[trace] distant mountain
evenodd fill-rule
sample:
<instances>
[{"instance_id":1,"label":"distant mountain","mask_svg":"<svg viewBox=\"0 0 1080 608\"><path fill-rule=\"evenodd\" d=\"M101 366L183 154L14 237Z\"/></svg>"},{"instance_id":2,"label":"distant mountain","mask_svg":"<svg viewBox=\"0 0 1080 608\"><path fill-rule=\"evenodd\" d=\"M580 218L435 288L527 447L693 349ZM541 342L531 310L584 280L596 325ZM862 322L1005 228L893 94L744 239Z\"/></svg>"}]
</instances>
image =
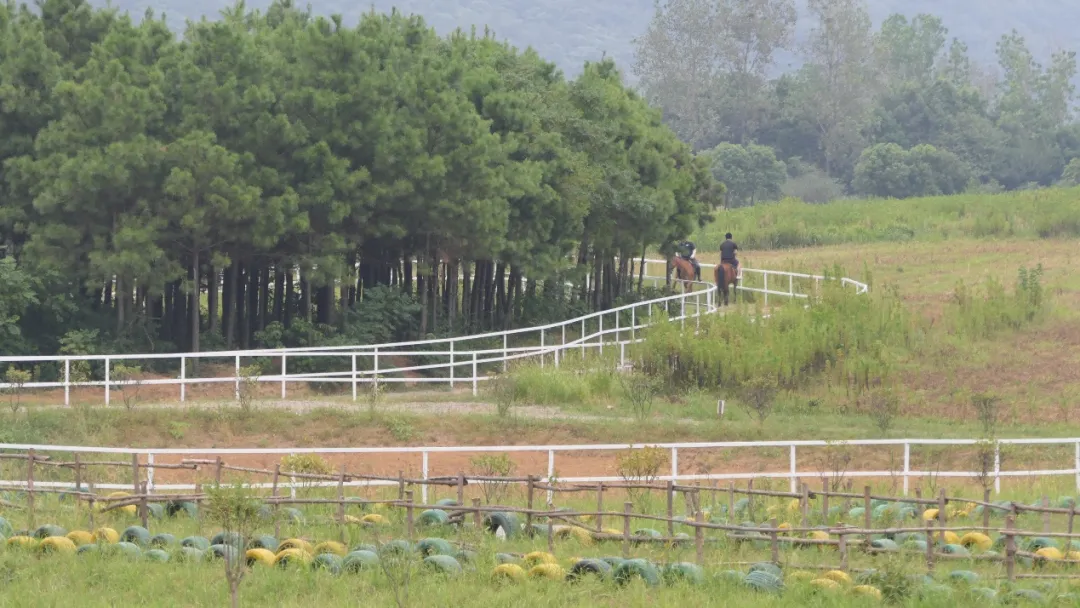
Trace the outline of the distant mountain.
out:
<instances>
[{"instance_id":1,"label":"distant mountain","mask_svg":"<svg viewBox=\"0 0 1080 608\"><path fill-rule=\"evenodd\" d=\"M353 24L366 10L388 11L395 6L403 12L421 14L439 33L447 33L459 27L467 30L475 25L481 32L486 24L500 37L521 48L531 46L570 75L576 74L585 60L597 60L605 54L614 58L629 77L633 60L633 38L643 33L654 11L653 0L547 0L536 2L521 0L378 0L369 5L338 0L323 0L311 5L316 14L340 14ZM877 24L892 13L902 13L910 17L922 12L940 16L951 34L968 44L973 58L982 63L996 64L995 45L999 38L1014 28L1027 39L1029 47L1040 59L1057 49L1080 50L1080 2L1064 0L952 0L945 2L930 0L870 0L871 15ZM165 13L170 24L179 29L185 19L216 18L221 9L232 4L208 0L119 0L113 4L139 18L148 7ZM796 54L785 53L778 58L778 68L783 70L798 64ZM804 14L805 6L801 6L798 32L802 38L812 25ZM251 8L264 8L268 0L254 0L247 3Z\"/></svg>"}]
</instances>

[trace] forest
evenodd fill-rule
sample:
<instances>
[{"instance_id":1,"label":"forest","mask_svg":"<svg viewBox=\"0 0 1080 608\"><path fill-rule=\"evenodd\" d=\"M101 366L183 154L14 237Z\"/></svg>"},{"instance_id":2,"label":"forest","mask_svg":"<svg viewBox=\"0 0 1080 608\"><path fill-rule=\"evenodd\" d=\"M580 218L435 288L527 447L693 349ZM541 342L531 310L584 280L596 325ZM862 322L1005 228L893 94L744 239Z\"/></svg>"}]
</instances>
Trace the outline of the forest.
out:
<instances>
[{"instance_id":1,"label":"forest","mask_svg":"<svg viewBox=\"0 0 1080 608\"><path fill-rule=\"evenodd\" d=\"M794 0L668 0L659 4L647 29L635 39L635 73L644 98L664 111L665 121L697 151L712 158L713 174L728 186L726 205L742 206L787 195L816 203L851 195L890 198L1039 188L1057 184L1076 185L1080 177L1080 128L1073 111L1077 68L1075 52L1061 47L1041 63L1027 40L1015 30L995 32L996 65L973 56L964 40L951 35L940 15L891 15L875 26L866 0L806 0L804 16ZM781 54L797 56L799 67L780 70ZM1001 11L988 5L977 10Z\"/></svg>"},{"instance_id":2,"label":"forest","mask_svg":"<svg viewBox=\"0 0 1080 608\"><path fill-rule=\"evenodd\" d=\"M44 0L37 11L10 3L0 7L0 146L3 204L0 208L0 351L4 354L81 354L359 343L498 328L612 305L639 296L631 261L704 225L722 192L705 163L663 123L661 114L625 85L612 60L589 63L572 81L533 51L519 51L480 32L438 35L418 16L369 13L353 28L278 1L263 12L234 7L217 20L192 22L179 36L151 14L136 23L128 15L75 0Z\"/></svg>"}]
</instances>

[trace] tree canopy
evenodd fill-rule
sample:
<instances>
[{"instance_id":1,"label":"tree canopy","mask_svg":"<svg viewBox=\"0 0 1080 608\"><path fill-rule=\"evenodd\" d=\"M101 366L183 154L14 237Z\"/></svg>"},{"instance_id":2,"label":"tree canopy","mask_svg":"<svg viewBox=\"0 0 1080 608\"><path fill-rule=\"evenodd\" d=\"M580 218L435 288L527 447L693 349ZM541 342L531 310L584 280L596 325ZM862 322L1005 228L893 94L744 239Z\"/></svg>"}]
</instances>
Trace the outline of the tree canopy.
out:
<instances>
[{"instance_id":1,"label":"tree canopy","mask_svg":"<svg viewBox=\"0 0 1080 608\"><path fill-rule=\"evenodd\" d=\"M459 31L440 37L418 16L369 12L352 28L279 0L262 12L235 5L218 20L190 22L179 37L150 12L138 23L112 9L93 9L81 0L44 0L40 14L10 2L0 6L0 127L0 236L8 259L0 269L0 349L48 353L76 342L75 329L111 335L110 348L166 350L284 345L322 333L344 332L358 319L394 320L362 336L373 340L510 326L528 320L526 297L548 301L550 315L603 306L634 296L632 260L701 226L721 197L709 167L663 123L661 114L625 85L612 60L588 63L572 81L533 51L520 51L488 35ZM570 294L564 283L591 274L587 289Z\"/></svg>"}]
</instances>

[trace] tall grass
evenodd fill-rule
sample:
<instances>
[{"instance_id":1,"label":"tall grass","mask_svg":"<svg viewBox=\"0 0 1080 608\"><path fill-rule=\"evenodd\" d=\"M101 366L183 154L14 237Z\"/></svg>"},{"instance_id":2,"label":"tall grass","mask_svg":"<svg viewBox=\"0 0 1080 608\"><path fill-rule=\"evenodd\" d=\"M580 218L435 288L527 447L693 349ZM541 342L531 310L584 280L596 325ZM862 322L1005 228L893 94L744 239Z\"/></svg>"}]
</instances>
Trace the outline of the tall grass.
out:
<instances>
[{"instance_id":1,"label":"tall grass","mask_svg":"<svg viewBox=\"0 0 1080 608\"><path fill-rule=\"evenodd\" d=\"M824 281L819 293L804 307L798 302L771 310L771 316L734 314L706 317L697 332L681 331L677 323L659 323L647 330L647 339L630 350L635 365L645 373L661 378L670 389L711 388L735 389L765 379L788 391L823 379L854 394L888 383L898 364L936 342L957 334L979 340L1006 329L1016 329L1040 320L1050 305L1041 285L1041 268L1031 271L1021 268L1015 290L1010 294L994 276L975 289L960 285L945 312L945 323L934 324L906 308L894 286L883 286L859 296L836 281ZM825 274L844 277L842 269L836 268Z\"/></svg>"},{"instance_id":2,"label":"tall grass","mask_svg":"<svg viewBox=\"0 0 1080 608\"><path fill-rule=\"evenodd\" d=\"M1006 237L1049 238L1080 237L1080 188L1036 190L998 194L970 194L897 200L842 200L824 204L811 204L792 199L722 212L715 221L696 234L695 241L701 250L716 250L726 232L733 232L738 243L748 249L777 249L840 244L919 240L939 240L964 237L971 238Z\"/></svg>"}]
</instances>

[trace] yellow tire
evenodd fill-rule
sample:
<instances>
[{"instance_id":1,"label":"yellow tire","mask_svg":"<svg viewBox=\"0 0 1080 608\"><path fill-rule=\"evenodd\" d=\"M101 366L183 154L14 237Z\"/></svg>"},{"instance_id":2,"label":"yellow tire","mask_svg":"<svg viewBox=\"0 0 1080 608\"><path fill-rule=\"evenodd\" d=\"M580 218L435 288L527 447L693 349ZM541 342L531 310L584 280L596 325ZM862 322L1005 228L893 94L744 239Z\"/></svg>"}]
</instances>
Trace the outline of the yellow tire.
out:
<instances>
[{"instance_id":1,"label":"yellow tire","mask_svg":"<svg viewBox=\"0 0 1080 608\"><path fill-rule=\"evenodd\" d=\"M576 526L570 526L557 529L554 534L558 538L562 540L570 539L574 539L584 546L590 546L594 543L591 532L586 529Z\"/></svg>"},{"instance_id":2,"label":"yellow tire","mask_svg":"<svg viewBox=\"0 0 1080 608\"><path fill-rule=\"evenodd\" d=\"M362 523L362 519L358 517L352 515L346 514L344 517L344 522L348 524L358 524Z\"/></svg>"},{"instance_id":3,"label":"yellow tire","mask_svg":"<svg viewBox=\"0 0 1080 608\"><path fill-rule=\"evenodd\" d=\"M791 499L788 504L787 509L789 513L799 513L801 510L801 503L800 499Z\"/></svg>"},{"instance_id":4,"label":"yellow tire","mask_svg":"<svg viewBox=\"0 0 1080 608\"><path fill-rule=\"evenodd\" d=\"M387 518L380 514L376 513L371 513L365 515L360 519L361 523L371 525L386 525L390 523Z\"/></svg>"},{"instance_id":5,"label":"yellow tire","mask_svg":"<svg viewBox=\"0 0 1080 608\"><path fill-rule=\"evenodd\" d=\"M822 578L830 579L838 583L849 584L853 581L846 572L838 570L831 570L823 574Z\"/></svg>"},{"instance_id":6,"label":"yellow tire","mask_svg":"<svg viewBox=\"0 0 1080 608\"><path fill-rule=\"evenodd\" d=\"M788 577L789 580L806 582L807 581L815 580L818 576L816 574L808 571L803 571L795 571L789 574Z\"/></svg>"},{"instance_id":7,"label":"yellow tire","mask_svg":"<svg viewBox=\"0 0 1080 608\"><path fill-rule=\"evenodd\" d=\"M989 550L993 544L992 538L984 534L976 532L971 532L963 535L958 543L968 548L974 548L983 551Z\"/></svg>"},{"instance_id":8,"label":"yellow tire","mask_svg":"<svg viewBox=\"0 0 1080 608\"><path fill-rule=\"evenodd\" d=\"M127 505L116 510L126 515L133 516L137 516L137 507L134 505ZM131 494L126 492L114 492L107 495L106 497L111 499L127 497L131 496ZM109 504L105 504L102 509L108 508Z\"/></svg>"},{"instance_id":9,"label":"yellow tire","mask_svg":"<svg viewBox=\"0 0 1080 608\"><path fill-rule=\"evenodd\" d=\"M76 530L68 533L66 537L72 541L76 546L80 546L95 543L94 533L81 530Z\"/></svg>"},{"instance_id":10,"label":"yellow tire","mask_svg":"<svg viewBox=\"0 0 1080 608\"><path fill-rule=\"evenodd\" d=\"M1035 555L1044 559L1054 561L1064 559L1064 554L1058 549L1054 547L1045 547L1036 551Z\"/></svg>"},{"instance_id":11,"label":"yellow tire","mask_svg":"<svg viewBox=\"0 0 1080 608\"><path fill-rule=\"evenodd\" d=\"M53 553L74 554L78 548L73 541L65 536L52 536L44 539L38 544L36 548L39 552L46 553Z\"/></svg>"},{"instance_id":12,"label":"yellow tire","mask_svg":"<svg viewBox=\"0 0 1080 608\"><path fill-rule=\"evenodd\" d=\"M314 547L308 541L301 539L293 538L291 539L286 539L279 544L277 549L279 554L286 550L295 549L302 551L310 555L314 555Z\"/></svg>"},{"instance_id":13,"label":"yellow tire","mask_svg":"<svg viewBox=\"0 0 1080 608\"><path fill-rule=\"evenodd\" d=\"M259 564L267 566L273 566L276 561L276 555L270 550L262 548L254 548L246 551L245 556L246 560L249 565Z\"/></svg>"},{"instance_id":14,"label":"yellow tire","mask_svg":"<svg viewBox=\"0 0 1080 608\"><path fill-rule=\"evenodd\" d=\"M537 551L535 552L531 552L525 555L523 561L526 566L534 566L546 564L558 564L557 560L554 555L546 552Z\"/></svg>"},{"instance_id":15,"label":"yellow tire","mask_svg":"<svg viewBox=\"0 0 1080 608\"><path fill-rule=\"evenodd\" d=\"M950 531L945 531L943 534L945 544L961 544L961 537L954 532Z\"/></svg>"},{"instance_id":16,"label":"yellow tire","mask_svg":"<svg viewBox=\"0 0 1080 608\"><path fill-rule=\"evenodd\" d=\"M112 544L117 544L120 540L120 534L114 529L106 527L102 527L95 530L93 534L93 542L97 543Z\"/></svg>"},{"instance_id":17,"label":"yellow tire","mask_svg":"<svg viewBox=\"0 0 1080 608\"><path fill-rule=\"evenodd\" d=\"M278 552L275 556L274 561L274 565L283 565L287 562L292 563L310 564L313 559L312 555L308 552L302 549L293 547L295 548L287 548Z\"/></svg>"},{"instance_id":18,"label":"yellow tire","mask_svg":"<svg viewBox=\"0 0 1080 608\"><path fill-rule=\"evenodd\" d=\"M931 508L924 511L922 515L922 520L927 521L935 520L938 518L938 514L939 510L935 508Z\"/></svg>"},{"instance_id":19,"label":"yellow tire","mask_svg":"<svg viewBox=\"0 0 1080 608\"><path fill-rule=\"evenodd\" d=\"M1065 559L1073 561L1080 561L1080 551L1068 551L1065 555Z\"/></svg>"},{"instance_id":20,"label":"yellow tire","mask_svg":"<svg viewBox=\"0 0 1080 608\"><path fill-rule=\"evenodd\" d=\"M314 555L318 555L328 553L343 557L349 552L346 546L339 542L333 541L326 541L315 545L312 552Z\"/></svg>"},{"instance_id":21,"label":"yellow tire","mask_svg":"<svg viewBox=\"0 0 1080 608\"><path fill-rule=\"evenodd\" d=\"M38 545L38 540L34 538L26 536L14 536L6 540L6 544L7 548L30 550L34 549Z\"/></svg>"},{"instance_id":22,"label":"yellow tire","mask_svg":"<svg viewBox=\"0 0 1080 608\"><path fill-rule=\"evenodd\" d=\"M882 592L877 588L870 585L860 585L853 587L852 592L856 594L868 597L871 597L878 600L882 599Z\"/></svg>"},{"instance_id":23,"label":"yellow tire","mask_svg":"<svg viewBox=\"0 0 1080 608\"><path fill-rule=\"evenodd\" d=\"M525 580L527 576L526 571L520 566L516 564L500 564L493 569L492 574L493 579L503 581L520 582Z\"/></svg>"},{"instance_id":24,"label":"yellow tire","mask_svg":"<svg viewBox=\"0 0 1080 608\"><path fill-rule=\"evenodd\" d=\"M815 588L831 590L837 589L840 587L840 583L835 580L827 578L817 578L809 581L809 584Z\"/></svg>"},{"instance_id":25,"label":"yellow tire","mask_svg":"<svg viewBox=\"0 0 1080 608\"><path fill-rule=\"evenodd\" d=\"M781 523L776 526L780 530L790 530L792 527L790 523L786 522ZM788 532L784 532L786 533L782 533L782 535L786 535L790 533Z\"/></svg>"},{"instance_id":26,"label":"yellow tire","mask_svg":"<svg viewBox=\"0 0 1080 608\"><path fill-rule=\"evenodd\" d=\"M566 575L565 571L562 567L555 563L542 563L529 568L528 575L533 578L542 578L550 580L556 580L560 581L565 579Z\"/></svg>"}]
</instances>

